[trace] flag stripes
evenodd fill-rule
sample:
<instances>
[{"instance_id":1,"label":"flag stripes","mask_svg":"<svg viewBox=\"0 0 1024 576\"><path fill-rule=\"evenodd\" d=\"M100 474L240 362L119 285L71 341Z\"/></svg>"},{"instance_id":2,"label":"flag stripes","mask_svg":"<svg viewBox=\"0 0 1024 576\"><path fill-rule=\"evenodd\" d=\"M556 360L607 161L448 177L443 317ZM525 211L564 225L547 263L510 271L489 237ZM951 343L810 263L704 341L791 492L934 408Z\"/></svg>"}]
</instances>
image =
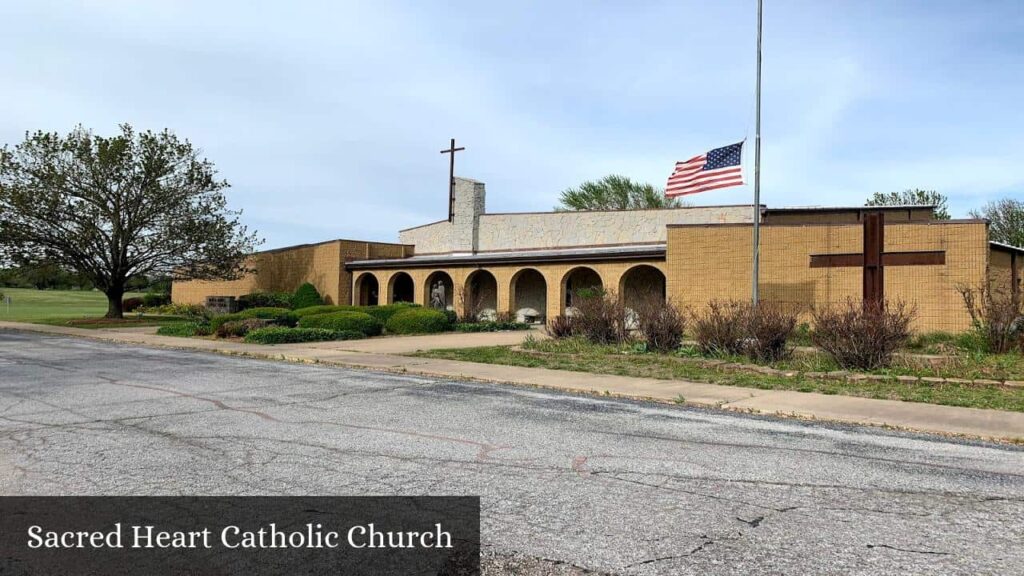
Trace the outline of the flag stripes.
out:
<instances>
[{"instance_id":1,"label":"flag stripes","mask_svg":"<svg viewBox=\"0 0 1024 576\"><path fill-rule=\"evenodd\" d=\"M686 195L744 184L742 172L741 159L742 142L712 150L705 154L694 157L684 162L677 162L674 171L668 180L665 194L669 197Z\"/></svg>"}]
</instances>

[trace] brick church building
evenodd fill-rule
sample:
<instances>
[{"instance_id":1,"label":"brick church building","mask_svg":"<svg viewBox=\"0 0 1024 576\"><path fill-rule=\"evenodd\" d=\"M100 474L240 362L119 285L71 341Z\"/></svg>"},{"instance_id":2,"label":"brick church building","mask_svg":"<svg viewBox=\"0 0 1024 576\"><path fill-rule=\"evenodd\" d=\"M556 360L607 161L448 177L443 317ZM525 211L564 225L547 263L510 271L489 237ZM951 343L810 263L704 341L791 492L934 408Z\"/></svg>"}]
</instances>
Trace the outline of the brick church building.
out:
<instances>
[{"instance_id":1,"label":"brick church building","mask_svg":"<svg viewBox=\"0 0 1024 576\"><path fill-rule=\"evenodd\" d=\"M711 299L748 299L751 291L753 205L709 206L656 210L487 213L484 183L462 178L455 178L453 218L399 231L397 244L340 239L255 253L250 264L255 272L234 281L174 281L171 298L177 303L203 304L209 296L237 296L258 291L291 291L304 282L312 282L329 303L367 305L406 301L429 305L433 295L443 294L448 307L461 313L467 306L483 314L510 313L525 321L540 322L566 312L577 289L598 286L614 291L627 305L645 296L658 295L684 307L699 308ZM763 300L809 308L863 297L864 264L875 258L885 274L879 279L886 299L904 301L917 307L916 330L958 332L971 324L957 287L990 284L997 290L1012 290L1019 284L1018 263L1023 249L990 242L985 220L935 220L932 206L761 208L760 291ZM865 254L865 220L878 212L884 215L884 240Z\"/></svg>"}]
</instances>

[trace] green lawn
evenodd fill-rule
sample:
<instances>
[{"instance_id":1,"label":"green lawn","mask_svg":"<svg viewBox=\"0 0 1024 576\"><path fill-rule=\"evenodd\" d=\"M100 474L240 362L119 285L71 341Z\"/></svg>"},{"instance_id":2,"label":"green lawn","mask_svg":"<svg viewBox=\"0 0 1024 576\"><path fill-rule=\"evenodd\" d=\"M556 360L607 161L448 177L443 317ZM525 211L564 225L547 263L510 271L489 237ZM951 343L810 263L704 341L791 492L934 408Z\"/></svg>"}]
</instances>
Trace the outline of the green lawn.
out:
<instances>
[{"instance_id":1,"label":"green lawn","mask_svg":"<svg viewBox=\"0 0 1024 576\"><path fill-rule=\"evenodd\" d=\"M627 352L621 349L584 344L574 340L564 341L545 341L525 342L523 351L501 346L462 349L434 350L410 355L421 357L439 358L484 363L663 379L674 379L746 387L820 393L1024 412L1024 389L999 386L954 383L902 382L896 380L894 372L913 372L909 370L892 371L893 379L863 381L827 380L798 376L784 377L706 367L668 355Z\"/></svg>"},{"instance_id":2,"label":"green lawn","mask_svg":"<svg viewBox=\"0 0 1024 576\"><path fill-rule=\"evenodd\" d=\"M178 318L146 316L140 319L133 314L126 314L124 321L109 321L95 320L103 317L107 310L107 299L103 293L96 291L44 290L13 288L0 288L0 293L11 297L11 305L0 302L0 320L49 324L72 325L85 328L97 328L128 325L141 326L161 324ZM130 293L125 297L142 296L137 293Z\"/></svg>"}]
</instances>

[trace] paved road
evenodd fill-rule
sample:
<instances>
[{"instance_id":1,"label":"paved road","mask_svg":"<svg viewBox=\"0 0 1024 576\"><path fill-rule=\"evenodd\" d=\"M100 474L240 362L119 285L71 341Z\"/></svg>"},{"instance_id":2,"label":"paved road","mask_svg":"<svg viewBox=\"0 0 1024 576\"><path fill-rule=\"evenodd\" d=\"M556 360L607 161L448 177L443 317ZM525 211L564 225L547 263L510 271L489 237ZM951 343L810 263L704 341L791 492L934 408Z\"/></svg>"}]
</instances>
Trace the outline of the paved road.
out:
<instances>
[{"instance_id":1,"label":"paved road","mask_svg":"<svg viewBox=\"0 0 1024 576\"><path fill-rule=\"evenodd\" d=\"M128 346L0 331L0 494L481 494L489 573L739 574L762 573L807 574L1024 574L1024 452L1020 448L952 442L940 438L785 421L530 390Z\"/></svg>"}]
</instances>

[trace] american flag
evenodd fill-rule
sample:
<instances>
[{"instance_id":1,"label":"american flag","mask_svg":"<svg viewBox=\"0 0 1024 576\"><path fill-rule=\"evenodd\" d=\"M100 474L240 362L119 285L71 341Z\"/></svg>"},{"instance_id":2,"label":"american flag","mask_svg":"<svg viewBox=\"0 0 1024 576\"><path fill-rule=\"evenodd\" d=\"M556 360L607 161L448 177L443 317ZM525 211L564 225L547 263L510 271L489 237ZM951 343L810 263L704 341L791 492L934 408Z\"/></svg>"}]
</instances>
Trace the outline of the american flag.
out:
<instances>
[{"instance_id":1,"label":"american flag","mask_svg":"<svg viewBox=\"0 0 1024 576\"><path fill-rule=\"evenodd\" d=\"M675 168L666 185L666 196L671 197L698 193L743 184L741 157L743 142L717 148L683 162L677 162Z\"/></svg>"}]
</instances>

